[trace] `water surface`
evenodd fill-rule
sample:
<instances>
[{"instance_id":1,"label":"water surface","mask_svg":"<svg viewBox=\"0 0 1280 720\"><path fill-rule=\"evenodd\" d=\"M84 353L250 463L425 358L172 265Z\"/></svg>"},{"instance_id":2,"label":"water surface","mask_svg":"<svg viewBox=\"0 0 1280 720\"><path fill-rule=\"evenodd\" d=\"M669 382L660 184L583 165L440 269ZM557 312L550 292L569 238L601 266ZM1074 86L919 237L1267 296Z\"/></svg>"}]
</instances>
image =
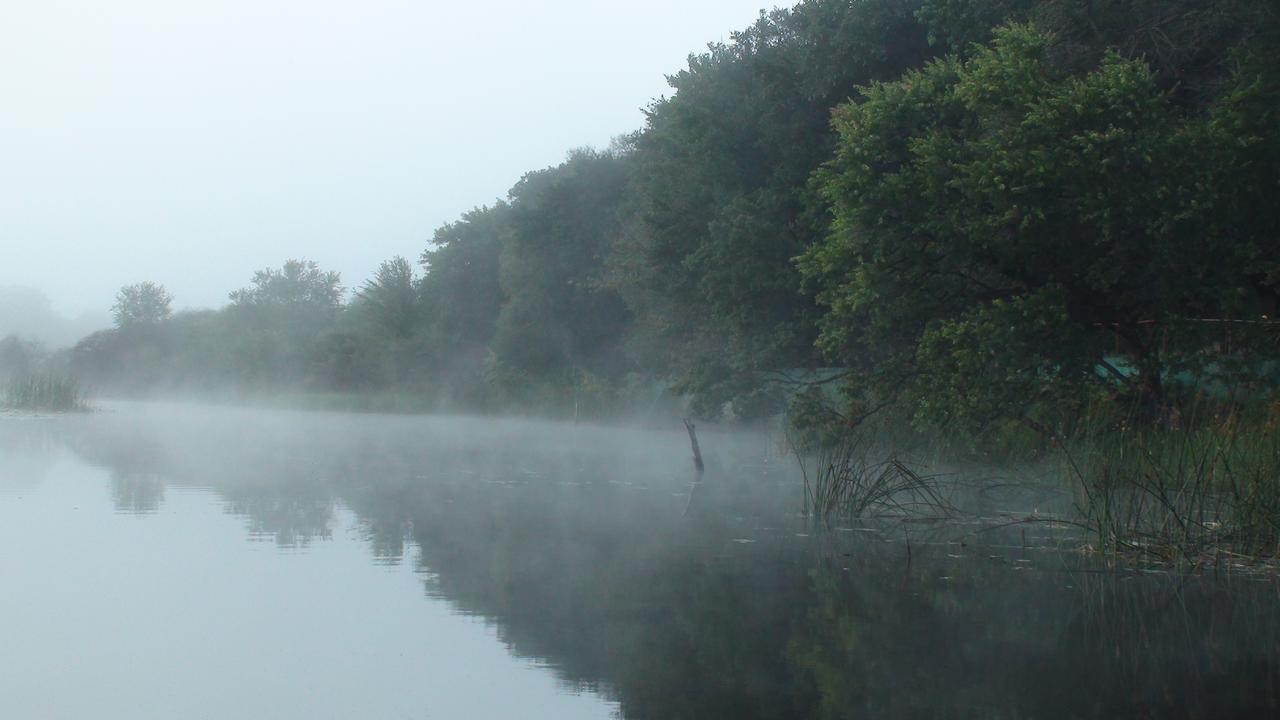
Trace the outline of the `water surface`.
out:
<instances>
[{"instance_id":1,"label":"water surface","mask_svg":"<svg viewBox=\"0 0 1280 720\"><path fill-rule=\"evenodd\" d=\"M801 498L794 469L767 437L704 433L708 475L690 500L691 472L684 430L624 430L511 420L353 416L113 403L91 415L48 418L0 417L0 613L0 690L7 716L53 718L431 718L1258 717L1276 714L1280 688L1280 596L1274 579L1229 566L1191 576L1158 568L1108 567L1039 525L1008 532L898 522L891 531L807 526L796 514Z\"/></svg>"}]
</instances>

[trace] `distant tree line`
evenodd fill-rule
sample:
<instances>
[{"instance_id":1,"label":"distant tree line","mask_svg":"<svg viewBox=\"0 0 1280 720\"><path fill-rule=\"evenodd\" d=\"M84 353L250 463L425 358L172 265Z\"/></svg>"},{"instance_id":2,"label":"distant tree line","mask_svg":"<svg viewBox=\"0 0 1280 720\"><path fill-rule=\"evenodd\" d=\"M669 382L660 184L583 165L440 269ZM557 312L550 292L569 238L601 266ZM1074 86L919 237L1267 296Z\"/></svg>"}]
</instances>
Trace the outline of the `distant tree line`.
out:
<instances>
[{"instance_id":1,"label":"distant tree line","mask_svg":"<svg viewBox=\"0 0 1280 720\"><path fill-rule=\"evenodd\" d=\"M502 200L438 229L417 263L391 258L347 299L338 277L300 259L261 272L221 310L170 314L164 288L144 284L121 291L114 328L85 338L72 350L72 364L93 384L128 389L223 387L414 393L450 408L604 412L667 388L705 416L759 417L799 402L848 423L887 407L922 425L976 428L1007 420L1050 428L1098 397L1133 404L1149 417L1167 416L1186 387L1273 387L1280 299L1280 13L1272 0L805 0L792 8L763 13L753 25L695 56L669 80L673 93L650 104L643 128L605 150L577 150L556 167L529 173Z\"/></svg>"}]
</instances>

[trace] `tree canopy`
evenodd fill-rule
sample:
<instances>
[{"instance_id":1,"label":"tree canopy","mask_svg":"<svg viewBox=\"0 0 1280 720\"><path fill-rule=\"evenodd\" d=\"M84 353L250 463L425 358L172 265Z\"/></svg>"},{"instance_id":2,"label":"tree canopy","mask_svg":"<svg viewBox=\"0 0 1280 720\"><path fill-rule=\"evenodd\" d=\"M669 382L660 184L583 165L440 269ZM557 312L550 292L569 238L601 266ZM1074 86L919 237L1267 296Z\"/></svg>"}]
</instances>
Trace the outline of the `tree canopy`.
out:
<instances>
[{"instance_id":1,"label":"tree canopy","mask_svg":"<svg viewBox=\"0 0 1280 720\"><path fill-rule=\"evenodd\" d=\"M118 293L111 310L116 328L126 328L155 326L173 316L171 306L173 298L162 285L149 281L139 283L122 287Z\"/></svg>"},{"instance_id":2,"label":"tree canopy","mask_svg":"<svg viewBox=\"0 0 1280 720\"><path fill-rule=\"evenodd\" d=\"M792 258L825 235L827 220L808 191L808 177L828 157L836 139L829 123L830 108L848 98L858 83L892 78L932 55L924 29L913 15L919 4L897 0L812 1L762 15L752 26L690 58L688 67L668 78L675 94L655 101L646 112L645 129L635 138L635 178L630 202L633 213L619 241L619 287L638 318L636 345L645 363L680 379L682 388L702 398L704 412L717 415L722 404L758 388L761 371L783 367L810 367L822 363L813 346L817 314L812 297L802 293Z\"/></svg>"},{"instance_id":3,"label":"tree canopy","mask_svg":"<svg viewBox=\"0 0 1280 720\"><path fill-rule=\"evenodd\" d=\"M978 49L970 60L941 59L896 81L865 87L862 100L842 107L834 120L842 138L835 157L820 175L822 189L835 214L833 233L805 255L801 266L828 312L823 318L821 344L829 354L859 369L859 380L881 395L906 394L919 416L943 424L958 419L981 424L1001 415L1021 416L1042 402L1081 397L1081 384L1119 384L1156 408L1167 402L1163 382L1174 368L1201 373L1215 369L1219 353L1207 354L1204 333L1191 331L1208 319L1259 320L1275 309L1274 227L1256 227L1257 217L1235 212L1263 187L1238 182L1235 175L1258 138L1239 133L1219 116L1181 113L1147 64L1111 53L1081 76L1066 72L1048 60L1053 37L1026 25L996 29L993 45Z\"/></svg>"}]
</instances>

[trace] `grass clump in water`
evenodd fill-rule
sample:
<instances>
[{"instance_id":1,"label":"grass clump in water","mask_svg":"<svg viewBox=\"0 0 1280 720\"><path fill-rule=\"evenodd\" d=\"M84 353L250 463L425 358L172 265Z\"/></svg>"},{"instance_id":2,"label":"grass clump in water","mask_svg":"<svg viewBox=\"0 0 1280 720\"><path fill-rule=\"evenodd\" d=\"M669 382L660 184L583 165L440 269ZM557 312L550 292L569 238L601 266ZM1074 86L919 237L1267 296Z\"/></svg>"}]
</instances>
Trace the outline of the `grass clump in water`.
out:
<instances>
[{"instance_id":1,"label":"grass clump in water","mask_svg":"<svg viewBox=\"0 0 1280 720\"><path fill-rule=\"evenodd\" d=\"M60 412L69 411L77 411L86 409L85 394L80 384L75 378L57 373L49 372L30 374L10 379L4 387L0 400L5 408L15 410L48 411Z\"/></svg>"},{"instance_id":2,"label":"grass clump in water","mask_svg":"<svg viewBox=\"0 0 1280 720\"><path fill-rule=\"evenodd\" d=\"M923 474L897 455L882 451L883 445L867 434L855 431L844 433L805 445L792 438L790 442L799 463L803 478L806 515L823 519L863 517L877 511L893 515L950 514L953 508L943 494L938 475Z\"/></svg>"},{"instance_id":3,"label":"grass clump in water","mask_svg":"<svg viewBox=\"0 0 1280 720\"><path fill-rule=\"evenodd\" d=\"M1280 544L1280 434L1274 424L1233 414L1180 423L1178 427L1123 427L1064 444L1067 472L1076 491L1079 510L1100 552L1138 551L1167 557L1194 560L1225 551L1254 556L1274 554Z\"/></svg>"}]
</instances>

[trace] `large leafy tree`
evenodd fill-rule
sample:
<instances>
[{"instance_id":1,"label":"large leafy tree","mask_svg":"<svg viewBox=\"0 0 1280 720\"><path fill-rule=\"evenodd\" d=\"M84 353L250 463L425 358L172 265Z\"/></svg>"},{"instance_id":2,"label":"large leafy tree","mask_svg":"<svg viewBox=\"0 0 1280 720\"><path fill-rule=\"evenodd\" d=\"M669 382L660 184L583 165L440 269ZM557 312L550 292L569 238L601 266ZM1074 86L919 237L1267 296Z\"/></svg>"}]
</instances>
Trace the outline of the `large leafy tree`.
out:
<instances>
[{"instance_id":1,"label":"large leafy tree","mask_svg":"<svg viewBox=\"0 0 1280 720\"><path fill-rule=\"evenodd\" d=\"M373 326L382 337L397 340L408 339L415 331L419 323L419 289L413 266L404 258L398 256L381 264L373 277L365 282L356 293L355 309L365 323Z\"/></svg>"},{"instance_id":2,"label":"large leafy tree","mask_svg":"<svg viewBox=\"0 0 1280 720\"><path fill-rule=\"evenodd\" d=\"M791 259L825 234L825 217L813 211L806 185L809 174L829 156L835 141L828 119L831 108L851 96L857 84L894 77L931 55L924 28L912 15L919 3L894 0L805 0L793 8L764 14L749 28L689 59L688 67L668 78L675 95L658 100L648 109L645 128L636 139L636 180L632 194L634 213L624 227L614 260L619 286L638 319L635 347L646 365L684 381L683 388L700 394L704 411L714 414L723 402L754 387L764 371L814 364L815 307L803 293Z\"/></svg>"},{"instance_id":3,"label":"large leafy tree","mask_svg":"<svg viewBox=\"0 0 1280 720\"><path fill-rule=\"evenodd\" d=\"M279 269L267 268L254 273L250 286L230 293L231 304L226 311L229 336L233 338L232 357L242 378L253 383L265 382L295 384L307 381L311 365L316 361L316 344L322 333L332 327L340 312L344 292L338 272L322 271L314 261L296 259L285 262Z\"/></svg>"},{"instance_id":4,"label":"large leafy tree","mask_svg":"<svg viewBox=\"0 0 1280 720\"><path fill-rule=\"evenodd\" d=\"M496 330L497 318L505 297L499 278L499 255L509 232L509 205L500 202L492 206L472 210L457 221L439 228L434 234L431 247L422 253L420 260L425 272L420 284L424 340L432 374L436 380L470 403L482 402L484 362Z\"/></svg>"},{"instance_id":5,"label":"large leafy tree","mask_svg":"<svg viewBox=\"0 0 1280 720\"><path fill-rule=\"evenodd\" d=\"M828 311L822 322L822 346L834 358L857 369L857 397L900 398L923 421L978 425L1005 416L1035 421L1045 407L1061 408L1094 386L1129 394L1156 414L1167 408L1167 380L1174 369L1211 370L1222 353L1204 353L1209 340L1201 330L1204 319L1259 320L1274 300L1275 230L1232 211L1266 186L1236 183L1233 174L1244 149L1261 141L1210 117L1180 113L1147 64L1110 54L1088 73L1074 75L1052 62L1053 38L1026 25L998 29L995 41L964 62L948 57L891 83L873 84L835 116L841 145L820 179L835 215L829 240L807 252L800 266Z\"/></svg>"},{"instance_id":6,"label":"large leafy tree","mask_svg":"<svg viewBox=\"0 0 1280 720\"><path fill-rule=\"evenodd\" d=\"M421 384L424 355L423 321L419 281L412 264L404 258L397 256L380 264L374 275L357 290L351 304L346 307L335 328L322 338L317 365L318 372L331 385L344 388L358 388L393 384Z\"/></svg>"},{"instance_id":7,"label":"large leafy tree","mask_svg":"<svg viewBox=\"0 0 1280 720\"><path fill-rule=\"evenodd\" d=\"M116 327L123 329L130 328L153 327L172 317L172 296L162 285L149 281L139 283L122 287L117 294L111 310Z\"/></svg>"},{"instance_id":8,"label":"large leafy tree","mask_svg":"<svg viewBox=\"0 0 1280 720\"><path fill-rule=\"evenodd\" d=\"M931 42L949 52L965 55L991 40L993 30L1004 24L1030 22L1057 37L1052 53L1058 65L1080 71L1095 66L1109 50L1131 59L1145 59L1161 87L1173 93L1176 102L1183 104L1201 102L1215 94L1230 68L1223 61L1234 47L1271 31L1280 8L1271 0L1034 0L923 0L916 16L927 26Z\"/></svg>"},{"instance_id":9,"label":"large leafy tree","mask_svg":"<svg viewBox=\"0 0 1280 720\"><path fill-rule=\"evenodd\" d=\"M280 308L303 312L313 313L318 316L330 315L336 312L342 301L343 291L339 274L331 271L322 271L315 262L302 259L293 259L285 262L280 269L268 268L255 272L250 286L230 293L230 299L234 305L245 307Z\"/></svg>"},{"instance_id":10,"label":"large leafy tree","mask_svg":"<svg viewBox=\"0 0 1280 720\"><path fill-rule=\"evenodd\" d=\"M493 348L497 361L540 379L556 382L573 381L575 372L587 371L612 376L627 368L619 349L630 317L617 292L605 284L605 254L618 231L618 212L627 186L630 157L622 153L576 150L563 165L526 175L510 192L510 232L501 254L500 277L506 299L497 322Z\"/></svg>"},{"instance_id":11,"label":"large leafy tree","mask_svg":"<svg viewBox=\"0 0 1280 720\"><path fill-rule=\"evenodd\" d=\"M930 42L953 53L963 53L975 44L989 42L992 29L1010 21L1022 21L1037 4L1037 0L924 0L916 13L918 20L926 26Z\"/></svg>"}]
</instances>

